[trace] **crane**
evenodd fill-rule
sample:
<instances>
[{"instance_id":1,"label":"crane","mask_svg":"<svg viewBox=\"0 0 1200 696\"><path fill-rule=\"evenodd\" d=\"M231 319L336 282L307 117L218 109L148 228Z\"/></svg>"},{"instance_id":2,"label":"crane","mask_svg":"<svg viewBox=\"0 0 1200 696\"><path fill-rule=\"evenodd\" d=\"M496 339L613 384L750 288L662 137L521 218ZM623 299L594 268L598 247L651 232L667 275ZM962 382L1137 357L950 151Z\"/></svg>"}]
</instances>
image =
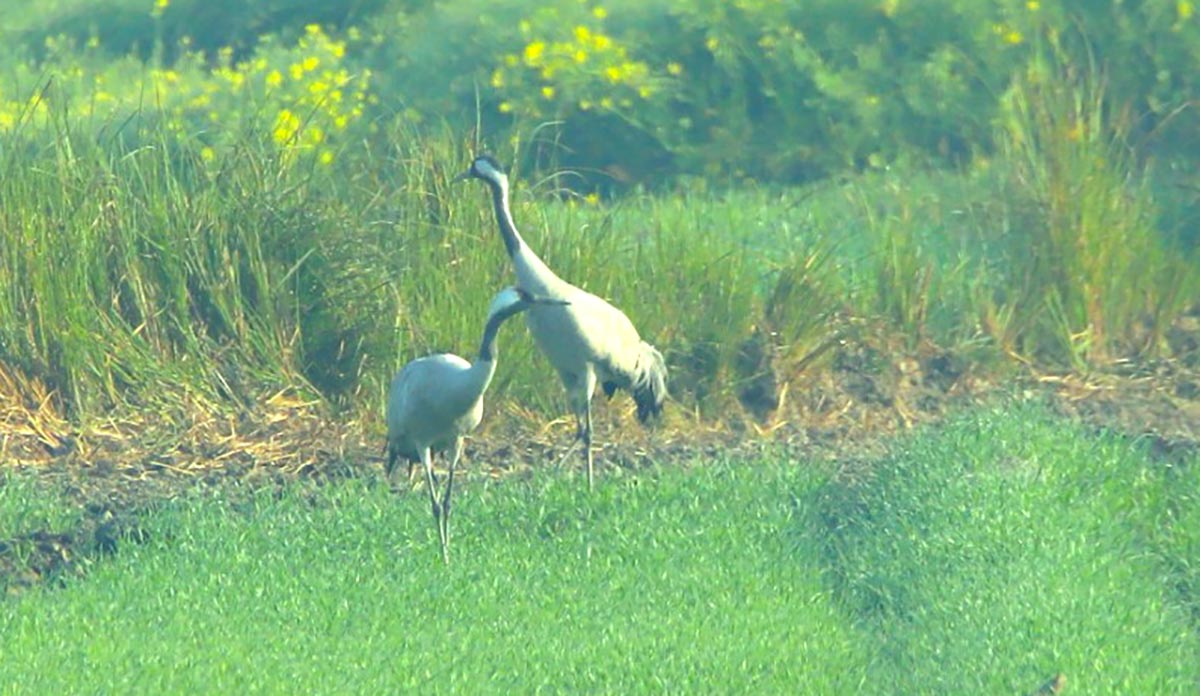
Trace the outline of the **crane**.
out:
<instances>
[{"instance_id":1,"label":"crane","mask_svg":"<svg viewBox=\"0 0 1200 696\"><path fill-rule=\"evenodd\" d=\"M565 300L537 297L521 287L507 287L496 294L491 301L477 359L472 363L452 353L441 353L419 358L407 363L392 379L386 408L387 450L386 474L390 478L400 458L408 460L410 477L413 464L418 461L424 464L434 520L437 527L444 561L449 564L449 523L454 472L462 453L464 436L474 430L482 420L484 395L496 370L496 335L504 321L534 306L564 304ZM453 448L445 488L440 499L436 490L432 464L433 453L446 451Z\"/></svg>"},{"instance_id":2,"label":"crane","mask_svg":"<svg viewBox=\"0 0 1200 696\"><path fill-rule=\"evenodd\" d=\"M510 208L508 179L500 164L491 155L476 156L468 170L457 176L455 180L478 179L489 187L500 235L514 268L518 284L537 295L566 301L563 305L543 305L532 307L527 315L527 321L535 342L560 376L578 425L576 444L582 441L589 489L594 486L591 399L597 383L610 399L618 388L628 390L635 402L639 421L644 423L661 412L667 393L667 368L661 352L642 339L627 316L608 302L560 278L546 264L523 240L514 223Z\"/></svg>"}]
</instances>

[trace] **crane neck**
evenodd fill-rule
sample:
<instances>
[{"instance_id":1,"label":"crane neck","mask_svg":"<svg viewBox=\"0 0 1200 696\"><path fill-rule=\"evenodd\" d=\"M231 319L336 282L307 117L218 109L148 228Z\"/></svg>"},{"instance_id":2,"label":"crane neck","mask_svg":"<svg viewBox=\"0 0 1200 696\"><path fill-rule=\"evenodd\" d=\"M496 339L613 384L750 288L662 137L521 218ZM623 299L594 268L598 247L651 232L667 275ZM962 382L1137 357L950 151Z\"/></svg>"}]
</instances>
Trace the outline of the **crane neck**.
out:
<instances>
[{"instance_id":1,"label":"crane neck","mask_svg":"<svg viewBox=\"0 0 1200 696\"><path fill-rule=\"evenodd\" d=\"M488 371L494 371L497 354L496 339L500 327L512 314L500 313L490 316L485 326L481 341L477 359L474 365L486 364Z\"/></svg>"},{"instance_id":2,"label":"crane neck","mask_svg":"<svg viewBox=\"0 0 1200 696\"><path fill-rule=\"evenodd\" d=\"M524 245L523 241L516 227L511 214L508 184L507 180L495 181L489 179L488 183L492 192L494 208L501 236L508 254L511 258L515 258Z\"/></svg>"},{"instance_id":3,"label":"crane neck","mask_svg":"<svg viewBox=\"0 0 1200 696\"><path fill-rule=\"evenodd\" d=\"M498 180L486 179L491 190L498 227L508 255L513 262L519 282L529 290L545 292L563 283L557 276L524 241L517 229L512 217L508 182L506 178Z\"/></svg>"}]
</instances>

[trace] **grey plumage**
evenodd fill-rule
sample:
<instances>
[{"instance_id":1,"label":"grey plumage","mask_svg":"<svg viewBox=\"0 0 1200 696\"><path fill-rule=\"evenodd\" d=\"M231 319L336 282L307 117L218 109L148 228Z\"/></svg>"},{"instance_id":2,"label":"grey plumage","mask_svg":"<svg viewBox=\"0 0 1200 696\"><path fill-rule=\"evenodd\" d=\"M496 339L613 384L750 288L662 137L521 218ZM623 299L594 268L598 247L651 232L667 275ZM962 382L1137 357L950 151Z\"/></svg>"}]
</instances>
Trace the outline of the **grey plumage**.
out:
<instances>
[{"instance_id":1,"label":"grey plumage","mask_svg":"<svg viewBox=\"0 0 1200 696\"><path fill-rule=\"evenodd\" d=\"M521 288L509 287L499 292L491 302L477 360L472 363L454 354L444 353L415 359L403 367L391 381L386 412L388 436L386 470L389 478L401 457L410 461L409 474L411 480L412 464L419 461L424 464L434 519L437 526L444 559L448 564L450 506L454 472L463 450L463 437L480 425L483 413L483 397L494 375L496 366L496 335L504 320L541 303L561 304L560 300L535 297ZM432 454L453 448L443 497L438 498L432 467Z\"/></svg>"},{"instance_id":2,"label":"grey plumage","mask_svg":"<svg viewBox=\"0 0 1200 696\"><path fill-rule=\"evenodd\" d=\"M661 412L667 393L667 369L661 353L642 339L626 315L606 301L571 284L557 276L522 239L511 217L508 178L497 161L489 156L476 157L469 170L457 178L477 178L489 186L501 238L513 265L518 284L536 295L567 301L566 306L542 306L531 308L526 318L536 343L560 376L579 424L578 435L584 446L589 487L593 483L592 432L590 400L598 383L609 398L618 388L629 391L637 406L637 417L644 423Z\"/></svg>"}]
</instances>

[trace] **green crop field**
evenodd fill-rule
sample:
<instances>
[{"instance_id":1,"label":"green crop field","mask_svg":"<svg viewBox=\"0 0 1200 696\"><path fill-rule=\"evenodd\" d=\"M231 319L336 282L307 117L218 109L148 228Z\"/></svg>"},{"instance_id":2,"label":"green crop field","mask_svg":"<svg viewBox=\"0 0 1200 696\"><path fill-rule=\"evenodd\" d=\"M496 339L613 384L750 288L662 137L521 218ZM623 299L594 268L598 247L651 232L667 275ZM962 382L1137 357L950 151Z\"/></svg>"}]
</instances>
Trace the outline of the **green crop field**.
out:
<instances>
[{"instance_id":1,"label":"green crop field","mask_svg":"<svg viewBox=\"0 0 1200 696\"><path fill-rule=\"evenodd\" d=\"M97 559L86 576L23 593L0 604L3 627L0 686L7 693L122 692L308 692L683 691L826 693L1029 693L1057 673L1078 693L1193 693L1200 684L1197 577L1200 560L1200 460L1167 467L1137 443L1064 425L1037 406L1012 406L965 413L943 428L900 439L862 481L771 453L744 462L721 458L609 477L590 495L577 477L547 473L495 483L473 480L460 500L452 565L442 565L423 494L395 495L373 478L267 492L198 491L154 510L116 556ZM30 496L29 489L4 487L5 514Z\"/></svg>"}]
</instances>

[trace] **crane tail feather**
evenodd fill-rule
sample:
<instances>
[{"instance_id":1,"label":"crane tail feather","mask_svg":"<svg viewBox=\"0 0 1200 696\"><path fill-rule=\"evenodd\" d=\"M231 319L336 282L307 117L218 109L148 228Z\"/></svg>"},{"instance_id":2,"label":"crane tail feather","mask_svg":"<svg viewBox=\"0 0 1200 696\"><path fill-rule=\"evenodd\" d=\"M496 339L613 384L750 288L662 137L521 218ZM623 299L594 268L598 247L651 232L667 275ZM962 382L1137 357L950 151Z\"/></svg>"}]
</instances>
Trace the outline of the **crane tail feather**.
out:
<instances>
[{"instance_id":1,"label":"crane tail feather","mask_svg":"<svg viewBox=\"0 0 1200 696\"><path fill-rule=\"evenodd\" d=\"M637 373L629 389L636 404L638 420L643 423L660 414L667 396L667 370L664 358L659 351L648 343L642 342Z\"/></svg>"}]
</instances>

